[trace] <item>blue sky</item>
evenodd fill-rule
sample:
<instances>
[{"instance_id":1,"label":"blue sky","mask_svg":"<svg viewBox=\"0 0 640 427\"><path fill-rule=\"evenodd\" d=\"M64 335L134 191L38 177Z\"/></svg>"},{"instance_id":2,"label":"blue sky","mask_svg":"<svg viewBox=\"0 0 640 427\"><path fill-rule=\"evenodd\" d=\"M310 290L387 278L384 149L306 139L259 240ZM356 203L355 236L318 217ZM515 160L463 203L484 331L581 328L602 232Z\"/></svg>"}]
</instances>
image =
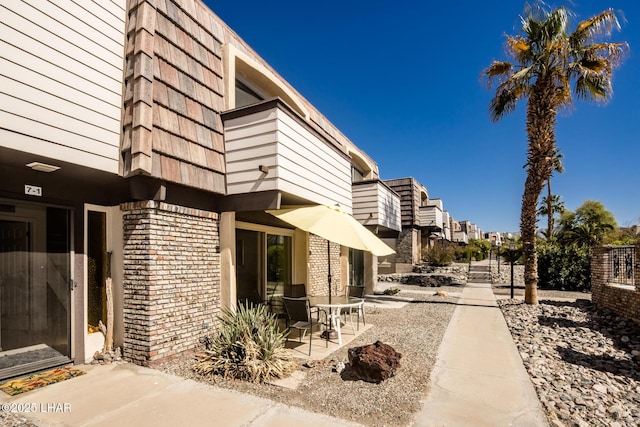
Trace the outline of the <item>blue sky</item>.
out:
<instances>
[{"instance_id":1,"label":"blue sky","mask_svg":"<svg viewBox=\"0 0 640 427\"><path fill-rule=\"evenodd\" d=\"M452 3L399 0L395 2L327 0L323 2L277 1L206 1L213 11L360 148L367 152L378 164L382 180L412 175L427 187L430 197L442 199L445 207L457 220L469 219L486 231L517 231L525 173L523 166L526 156L525 103L519 104L515 112L496 123L490 121L487 108L493 93L478 76L495 59L508 59L504 54L504 34L517 34L524 2L488 0ZM636 0L588 1L575 0L570 7L581 21L610 7L623 13L622 30L613 34L609 41L628 41L631 52L614 76L614 96L606 106L576 101L570 110L559 113L556 135L566 171L552 178L552 193L561 195L568 209L574 210L588 199L601 201L616 217L620 226L640 223L640 164L640 55L640 7Z\"/></svg>"}]
</instances>

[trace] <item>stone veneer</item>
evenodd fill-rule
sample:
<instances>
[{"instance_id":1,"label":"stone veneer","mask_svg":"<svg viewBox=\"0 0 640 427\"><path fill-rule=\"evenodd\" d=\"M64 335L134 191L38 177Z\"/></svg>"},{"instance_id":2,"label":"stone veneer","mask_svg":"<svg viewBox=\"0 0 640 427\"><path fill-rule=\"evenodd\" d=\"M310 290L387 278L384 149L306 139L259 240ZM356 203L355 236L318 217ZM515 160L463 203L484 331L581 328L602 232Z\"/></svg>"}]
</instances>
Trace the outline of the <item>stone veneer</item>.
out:
<instances>
[{"instance_id":1,"label":"stone veneer","mask_svg":"<svg viewBox=\"0 0 640 427\"><path fill-rule=\"evenodd\" d=\"M219 214L212 212L182 207L154 201L143 201L123 204L124 246L124 338L123 355L128 361L145 366L153 366L162 360L194 347L202 336L210 331L220 310L220 287Z\"/></svg>"},{"instance_id":2,"label":"stone veneer","mask_svg":"<svg viewBox=\"0 0 640 427\"><path fill-rule=\"evenodd\" d=\"M606 246L596 247L592 249L591 271L592 289L592 300L595 305L609 308L619 315L640 323L640 269L638 268L637 257L640 252L640 244L636 244L635 248L636 258L634 261L634 277L635 287L611 284L608 279L611 275L609 257L611 246Z\"/></svg>"},{"instance_id":3,"label":"stone veneer","mask_svg":"<svg viewBox=\"0 0 640 427\"><path fill-rule=\"evenodd\" d=\"M419 241L420 233L418 229L412 228L403 228L397 239L396 253L396 263L401 263L413 265L418 264L419 260L418 255L420 253L419 246Z\"/></svg>"},{"instance_id":4,"label":"stone veneer","mask_svg":"<svg viewBox=\"0 0 640 427\"><path fill-rule=\"evenodd\" d=\"M328 277L329 267L327 253L327 240L313 234L309 234L309 267L308 271L309 279L309 283L307 287L307 293L310 295L328 295ZM330 243L332 286L332 295L337 295L344 294L341 282L341 249L339 244L334 243Z\"/></svg>"}]
</instances>

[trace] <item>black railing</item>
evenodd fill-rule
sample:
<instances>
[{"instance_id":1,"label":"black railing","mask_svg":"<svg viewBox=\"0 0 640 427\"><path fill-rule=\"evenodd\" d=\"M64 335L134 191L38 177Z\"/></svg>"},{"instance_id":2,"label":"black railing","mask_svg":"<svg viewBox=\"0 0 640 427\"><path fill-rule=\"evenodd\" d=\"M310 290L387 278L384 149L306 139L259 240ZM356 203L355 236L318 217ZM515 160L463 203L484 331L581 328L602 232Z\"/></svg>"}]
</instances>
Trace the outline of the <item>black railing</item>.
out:
<instances>
[{"instance_id":1,"label":"black railing","mask_svg":"<svg viewBox=\"0 0 640 427\"><path fill-rule=\"evenodd\" d=\"M610 272L609 282L611 283L627 285L634 285L634 270L636 263L635 246L621 246L619 247L614 247L609 249L609 274Z\"/></svg>"}]
</instances>

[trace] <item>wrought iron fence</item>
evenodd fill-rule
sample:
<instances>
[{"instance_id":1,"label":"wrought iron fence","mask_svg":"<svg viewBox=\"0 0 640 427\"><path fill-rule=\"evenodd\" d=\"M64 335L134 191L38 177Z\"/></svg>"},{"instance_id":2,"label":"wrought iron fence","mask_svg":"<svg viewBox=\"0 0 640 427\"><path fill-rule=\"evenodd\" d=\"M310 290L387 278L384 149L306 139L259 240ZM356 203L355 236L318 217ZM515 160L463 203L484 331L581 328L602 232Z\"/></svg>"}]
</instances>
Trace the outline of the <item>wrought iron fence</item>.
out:
<instances>
[{"instance_id":1,"label":"wrought iron fence","mask_svg":"<svg viewBox=\"0 0 640 427\"><path fill-rule=\"evenodd\" d=\"M627 285L634 285L634 270L636 263L635 246L621 246L612 248L609 250L609 274L610 272L609 282L612 283Z\"/></svg>"}]
</instances>

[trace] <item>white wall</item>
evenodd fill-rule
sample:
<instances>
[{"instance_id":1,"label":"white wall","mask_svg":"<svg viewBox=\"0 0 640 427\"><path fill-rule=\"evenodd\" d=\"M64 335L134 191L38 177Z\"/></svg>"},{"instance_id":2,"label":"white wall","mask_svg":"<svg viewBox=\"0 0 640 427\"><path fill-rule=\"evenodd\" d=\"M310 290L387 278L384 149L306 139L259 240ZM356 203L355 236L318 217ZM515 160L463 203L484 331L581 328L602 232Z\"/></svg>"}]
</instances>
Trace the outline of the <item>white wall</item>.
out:
<instances>
[{"instance_id":1,"label":"white wall","mask_svg":"<svg viewBox=\"0 0 640 427\"><path fill-rule=\"evenodd\" d=\"M401 216L400 199L398 195L393 192L380 182L376 181L355 184L352 186L353 206L353 216L360 222L365 225L380 225L390 229L399 231L401 228Z\"/></svg>"},{"instance_id":2,"label":"white wall","mask_svg":"<svg viewBox=\"0 0 640 427\"><path fill-rule=\"evenodd\" d=\"M323 140L285 112L278 108L273 108L268 110L255 113L225 121L225 136L227 187L227 194L238 194L272 190L279 190L308 200L320 204L334 205L338 203L343 210L350 213L352 208L351 193L351 168L349 159L338 153ZM269 172L265 174L258 169L260 165L269 166Z\"/></svg>"},{"instance_id":3,"label":"white wall","mask_svg":"<svg viewBox=\"0 0 640 427\"><path fill-rule=\"evenodd\" d=\"M67 0L26 2L21 0L10 0L0 4L0 145L22 151L34 153L115 173L118 169L122 91L125 17L126 0L85 0L78 2Z\"/></svg>"},{"instance_id":4,"label":"white wall","mask_svg":"<svg viewBox=\"0 0 640 427\"><path fill-rule=\"evenodd\" d=\"M439 206L432 206L420 207L420 224L422 227L435 226L443 228L443 213Z\"/></svg>"}]
</instances>

